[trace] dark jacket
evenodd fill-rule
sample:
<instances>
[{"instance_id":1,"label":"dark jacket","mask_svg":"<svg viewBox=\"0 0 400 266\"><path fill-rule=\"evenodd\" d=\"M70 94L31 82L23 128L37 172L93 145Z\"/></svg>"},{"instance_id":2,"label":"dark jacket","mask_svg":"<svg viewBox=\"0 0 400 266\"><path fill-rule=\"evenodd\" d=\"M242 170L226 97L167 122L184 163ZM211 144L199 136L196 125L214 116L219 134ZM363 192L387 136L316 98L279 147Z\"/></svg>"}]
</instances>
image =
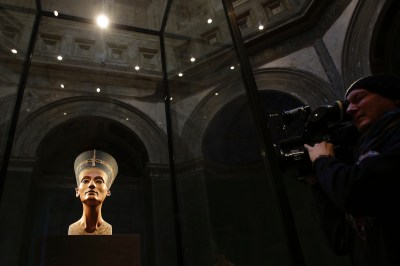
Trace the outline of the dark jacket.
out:
<instances>
[{"instance_id":1,"label":"dark jacket","mask_svg":"<svg viewBox=\"0 0 400 266\"><path fill-rule=\"evenodd\" d=\"M317 205L322 227L334 251L338 253L349 252L353 265L362 266L375 266L400 265L400 223L397 219L400 211L400 110L396 110L387 114L362 135L355 149L356 164L350 166L335 158L323 157L317 159L314 163L315 170L318 177L318 184L313 187L314 194L317 199Z\"/></svg>"}]
</instances>

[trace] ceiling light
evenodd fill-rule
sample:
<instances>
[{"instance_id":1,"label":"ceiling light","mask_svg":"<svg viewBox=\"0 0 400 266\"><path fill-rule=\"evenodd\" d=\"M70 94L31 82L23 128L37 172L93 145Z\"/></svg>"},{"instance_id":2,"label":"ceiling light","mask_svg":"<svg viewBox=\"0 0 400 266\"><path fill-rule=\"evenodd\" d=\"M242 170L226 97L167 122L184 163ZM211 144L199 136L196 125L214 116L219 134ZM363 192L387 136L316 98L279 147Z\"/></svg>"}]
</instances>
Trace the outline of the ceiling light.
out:
<instances>
[{"instance_id":1,"label":"ceiling light","mask_svg":"<svg viewBox=\"0 0 400 266\"><path fill-rule=\"evenodd\" d=\"M99 27L101 28L105 28L107 27L109 23L109 19L104 15L100 15L96 18L98 19L96 20Z\"/></svg>"},{"instance_id":2,"label":"ceiling light","mask_svg":"<svg viewBox=\"0 0 400 266\"><path fill-rule=\"evenodd\" d=\"M11 49L11 52L15 54L17 54L18 51L15 49Z\"/></svg>"},{"instance_id":3,"label":"ceiling light","mask_svg":"<svg viewBox=\"0 0 400 266\"><path fill-rule=\"evenodd\" d=\"M217 96L220 94L217 92L214 94Z\"/></svg>"},{"instance_id":4,"label":"ceiling light","mask_svg":"<svg viewBox=\"0 0 400 266\"><path fill-rule=\"evenodd\" d=\"M183 76L183 73L179 73L178 76L181 77Z\"/></svg>"},{"instance_id":5,"label":"ceiling light","mask_svg":"<svg viewBox=\"0 0 400 266\"><path fill-rule=\"evenodd\" d=\"M191 57L190 61L193 62L195 62L196 59L193 57Z\"/></svg>"},{"instance_id":6,"label":"ceiling light","mask_svg":"<svg viewBox=\"0 0 400 266\"><path fill-rule=\"evenodd\" d=\"M210 18L207 20L208 25L209 24L211 24L213 20Z\"/></svg>"},{"instance_id":7,"label":"ceiling light","mask_svg":"<svg viewBox=\"0 0 400 266\"><path fill-rule=\"evenodd\" d=\"M260 24L258 28L259 30L263 30L264 28L264 26Z\"/></svg>"},{"instance_id":8,"label":"ceiling light","mask_svg":"<svg viewBox=\"0 0 400 266\"><path fill-rule=\"evenodd\" d=\"M63 88L65 87L64 84L61 84L60 87Z\"/></svg>"},{"instance_id":9,"label":"ceiling light","mask_svg":"<svg viewBox=\"0 0 400 266\"><path fill-rule=\"evenodd\" d=\"M95 90L99 93L101 90L102 89L98 88Z\"/></svg>"},{"instance_id":10,"label":"ceiling light","mask_svg":"<svg viewBox=\"0 0 400 266\"><path fill-rule=\"evenodd\" d=\"M129 118L127 116L126 121L129 121Z\"/></svg>"},{"instance_id":11,"label":"ceiling light","mask_svg":"<svg viewBox=\"0 0 400 266\"><path fill-rule=\"evenodd\" d=\"M231 66L230 69L233 70L236 68L233 66Z\"/></svg>"},{"instance_id":12,"label":"ceiling light","mask_svg":"<svg viewBox=\"0 0 400 266\"><path fill-rule=\"evenodd\" d=\"M56 16L60 15L57 13L59 12L55 10L54 12L54 16L58 17Z\"/></svg>"},{"instance_id":13,"label":"ceiling light","mask_svg":"<svg viewBox=\"0 0 400 266\"><path fill-rule=\"evenodd\" d=\"M137 66L135 66L135 70L140 70L140 68L137 64Z\"/></svg>"},{"instance_id":14,"label":"ceiling light","mask_svg":"<svg viewBox=\"0 0 400 266\"><path fill-rule=\"evenodd\" d=\"M58 58L57 59L60 61L64 58L60 55L56 57Z\"/></svg>"},{"instance_id":15,"label":"ceiling light","mask_svg":"<svg viewBox=\"0 0 400 266\"><path fill-rule=\"evenodd\" d=\"M65 111L63 114L64 116L68 114L66 113Z\"/></svg>"}]
</instances>

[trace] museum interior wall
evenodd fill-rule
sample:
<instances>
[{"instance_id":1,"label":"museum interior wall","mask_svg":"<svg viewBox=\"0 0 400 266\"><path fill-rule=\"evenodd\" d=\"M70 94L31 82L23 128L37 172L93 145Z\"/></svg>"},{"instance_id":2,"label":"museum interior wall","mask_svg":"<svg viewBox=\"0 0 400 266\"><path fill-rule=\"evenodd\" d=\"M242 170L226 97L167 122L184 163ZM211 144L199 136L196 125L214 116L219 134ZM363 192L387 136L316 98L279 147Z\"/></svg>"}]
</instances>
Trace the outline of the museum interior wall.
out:
<instances>
[{"instance_id":1,"label":"museum interior wall","mask_svg":"<svg viewBox=\"0 0 400 266\"><path fill-rule=\"evenodd\" d=\"M296 165L282 160L277 143L304 133L301 121L283 125L282 112L303 106L313 109L343 99L346 87L358 78L373 73L387 72L400 74L400 3L393 0L368 1L350 0L321 1L305 0L134 0L61 1L47 0L0 0L0 265L44 265L45 237L67 235L68 226L81 216L81 203L75 196L74 160L78 154L89 149L103 150L113 155L119 166L119 173L103 208L104 217L112 226L115 236L139 235L141 265L177 266L232 265L240 266L277 265L349 265L346 257L333 255L319 230L309 187L299 180ZM109 15L110 24L104 29L96 24L95 17L102 12Z\"/></svg>"}]
</instances>

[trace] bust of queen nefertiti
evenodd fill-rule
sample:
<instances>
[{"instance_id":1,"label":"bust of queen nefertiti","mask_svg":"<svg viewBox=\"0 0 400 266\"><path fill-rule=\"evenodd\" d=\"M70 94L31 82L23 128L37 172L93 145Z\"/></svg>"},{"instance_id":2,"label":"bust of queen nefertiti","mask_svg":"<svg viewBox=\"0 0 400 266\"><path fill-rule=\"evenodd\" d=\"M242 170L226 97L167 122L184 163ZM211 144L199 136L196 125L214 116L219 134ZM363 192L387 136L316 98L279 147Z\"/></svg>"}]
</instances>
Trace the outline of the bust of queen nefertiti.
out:
<instances>
[{"instance_id":1,"label":"bust of queen nefertiti","mask_svg":"<svg viewBox=\"0 0 400 266\"><path fill-rule=\"evenodd\" d=\"M69 226L68 235L112 235L112 226L103 220L101 210L105 198L111 195L110 188L118 172L118 167L114 158L109 154L105 152L97 150L90 150L80 154L76 159L74 164L75 174L77 184L76 191L76 197L79 198L82 203L83 211L82 217L77 221Z\"/></svg>"}]
</instances>

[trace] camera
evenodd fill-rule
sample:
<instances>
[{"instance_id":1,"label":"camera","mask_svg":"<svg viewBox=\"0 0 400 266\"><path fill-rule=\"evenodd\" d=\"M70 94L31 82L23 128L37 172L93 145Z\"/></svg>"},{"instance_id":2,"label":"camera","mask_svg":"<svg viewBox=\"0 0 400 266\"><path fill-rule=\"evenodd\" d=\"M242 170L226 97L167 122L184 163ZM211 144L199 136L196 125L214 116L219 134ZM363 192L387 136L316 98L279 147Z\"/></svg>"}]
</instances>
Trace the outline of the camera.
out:
<instances>
[{"instance_id":1,"label":"camera","mask_svg":"<svg viewBox=\"0 0 400 266\"><path fill-rule=\"evenodd\" d=\"M275 145L276 150L281 168L286 170L290 169L294 170L293 174L296 179L305 182L305 177L313 173L313 168L306 149L304 147L305 143L312 145L324 141L334 144L336 158L348 163L353 162L353 147L359 137L359 133L352 122L351 118L346 112L348 104L346 101L337 101L333 103L321 106L312 111L309 106L303 106L289 110L274 116L279 118L281 126L280 127L281 131L285 131L290 124L300 122L301 128L301 134L296 136L280 140Z\"/></svg>"}]
</instances>

